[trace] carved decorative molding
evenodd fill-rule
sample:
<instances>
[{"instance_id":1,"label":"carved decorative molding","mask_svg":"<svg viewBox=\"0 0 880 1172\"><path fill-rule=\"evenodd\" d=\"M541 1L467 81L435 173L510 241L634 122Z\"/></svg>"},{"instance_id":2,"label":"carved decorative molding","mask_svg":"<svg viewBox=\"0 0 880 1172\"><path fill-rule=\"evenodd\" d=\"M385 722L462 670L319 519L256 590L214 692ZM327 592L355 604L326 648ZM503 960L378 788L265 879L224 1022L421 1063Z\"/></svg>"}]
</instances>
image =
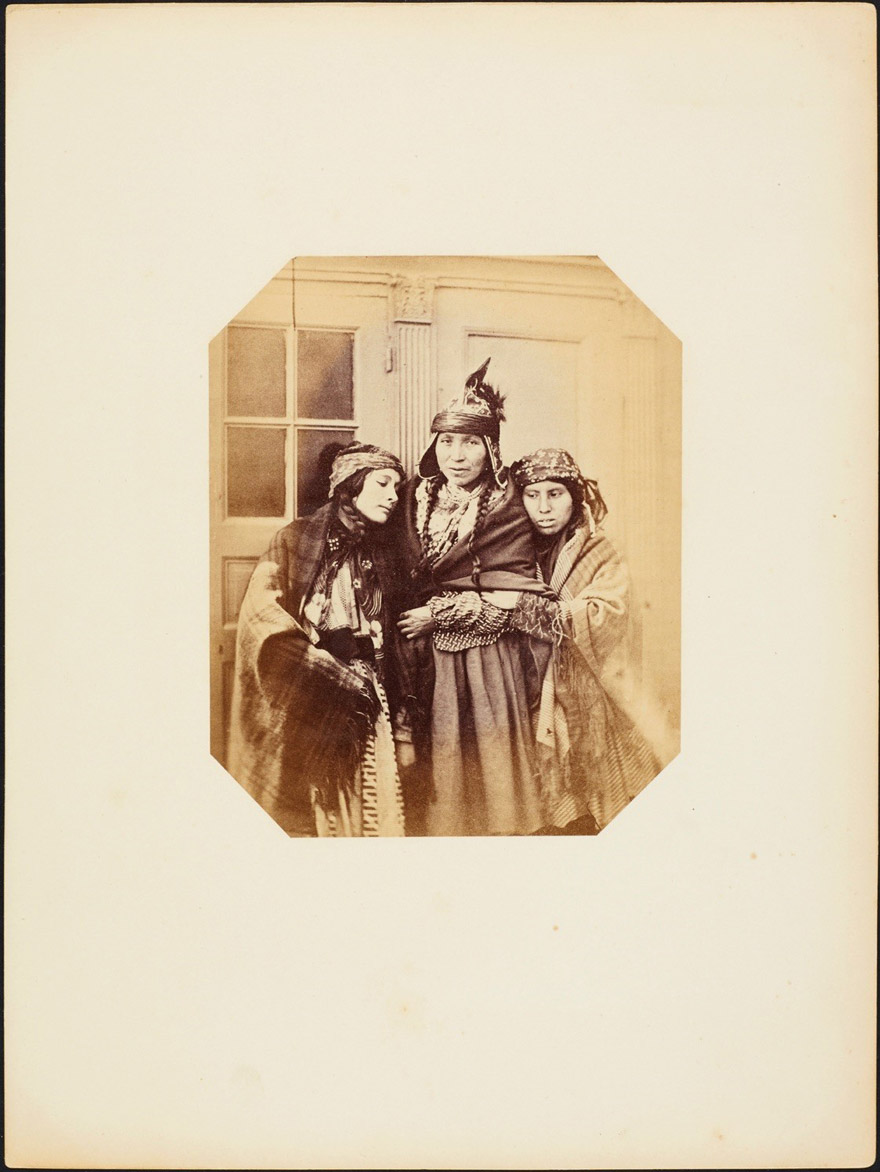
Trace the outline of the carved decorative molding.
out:
<instances>
[{"instance_id":1,"label":"carved decorative molding","mask_svg":"<svg viewBox=\"0 0 880 1172\"><path fill-rule=\"evenodd\" d=\"M408 278L397 274L392 283L393 312L395 321L406 322L431 323L433 311L433 297L435 284L433 280L424 277Z\"/></svg>"}]
</instances>

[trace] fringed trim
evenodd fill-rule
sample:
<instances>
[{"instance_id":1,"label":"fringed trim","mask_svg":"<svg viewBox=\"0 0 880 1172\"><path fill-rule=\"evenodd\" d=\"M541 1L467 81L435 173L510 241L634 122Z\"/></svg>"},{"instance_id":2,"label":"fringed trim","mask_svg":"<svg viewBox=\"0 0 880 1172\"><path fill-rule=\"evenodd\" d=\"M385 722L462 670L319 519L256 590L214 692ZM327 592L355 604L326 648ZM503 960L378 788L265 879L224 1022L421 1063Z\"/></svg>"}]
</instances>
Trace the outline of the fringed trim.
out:
<instances>
[{"instance_id":1,"label":"fringed trim","mask_svg":"<svg viewBox=\"0 0 880 1172\"><path fill-rule=\"evenodd\" d=\"M530 592L522 592L511 612L510 624L514 629L544 642L549 642L559 646L566 636L559 604L555 601Z\"/></svg>"},{"instance_id":2,"label":"fringed trim","mask_svg":"<svg viewBox=\"0 0 880 1172\"><path fill-rule=\"evenodd\" d=\"M326 811L338 811L340 791L345 791L348 796L353 796L358 767L364 756L369 738L373 732L379 715L380 702L371 686L355 702L347 712L339 711L333 748L328 749L320 776L312 779L318 800Z\"/></svg>"},{"instance_id":3,"label":"fringed trim","mask_svg":"<svg viewBox=\"0 0 880 1172\"><path fill-rule=\"evenodd\" d=\"M608 713L605 693L601 684L585 664L577 663L575 657L577 653L572 640L567 638L560 646L557 652L557 661L560 690L568 693L571 710L578 714L580 729L579 739L593 760L597 760L604 754L606 745Z\"/></svg>"}]
</instances>

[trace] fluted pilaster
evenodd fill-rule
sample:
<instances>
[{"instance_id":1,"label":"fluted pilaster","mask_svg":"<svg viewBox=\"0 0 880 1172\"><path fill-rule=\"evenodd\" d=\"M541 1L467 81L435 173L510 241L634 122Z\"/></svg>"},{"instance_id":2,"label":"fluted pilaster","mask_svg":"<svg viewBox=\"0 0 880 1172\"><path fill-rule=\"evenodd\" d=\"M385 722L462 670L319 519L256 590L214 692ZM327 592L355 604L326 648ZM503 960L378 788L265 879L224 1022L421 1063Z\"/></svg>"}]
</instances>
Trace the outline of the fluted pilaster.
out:
<instances>
[{"instance_id":1,"label":"fluted pilaster","mask_svg":"<svg viewBox=\"0 0 880 1172\"><path fill-rule=\"evenodd\" d=\"M427 442L432 417L431 364L431 324L399 323L398 328L399 398L398 452L408 473L413 472Z\"/></svg>"}]
</instances>

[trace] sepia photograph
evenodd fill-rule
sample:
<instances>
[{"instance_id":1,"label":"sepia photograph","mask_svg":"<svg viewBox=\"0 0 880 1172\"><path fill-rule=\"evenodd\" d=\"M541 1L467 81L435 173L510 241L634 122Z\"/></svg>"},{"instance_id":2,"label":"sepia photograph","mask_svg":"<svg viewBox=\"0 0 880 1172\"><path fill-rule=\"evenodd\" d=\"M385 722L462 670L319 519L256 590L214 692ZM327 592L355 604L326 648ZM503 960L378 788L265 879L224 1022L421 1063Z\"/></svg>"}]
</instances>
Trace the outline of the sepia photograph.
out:
<instances>
[{"instance_id":1,"label":"sepia photograph","mask_svg":"<svg viewBox=\"0 0 880 1172\"><path fill-rule=\"evenodd\" d=\"M282 829L292 836L430 836L598 834L678 753L680 730L681 343L598 257L422 257L293 258L210 343L212 630L211 647L212 753Z\"/></svg>"},{"instance_id":2,"label":"sepia photograph","mask_svg":"<svg viewBox=\"0 0 880 1172\"><path fill-rule=\"evenodd\" d=\"M4 1154L7 1167L39 1169L636 1169L868 1167L876 1157L877 789L877 178L875 9L861 3L13 3L6 12L6 781L4 797Z\"/></svg>"}]
</instances>

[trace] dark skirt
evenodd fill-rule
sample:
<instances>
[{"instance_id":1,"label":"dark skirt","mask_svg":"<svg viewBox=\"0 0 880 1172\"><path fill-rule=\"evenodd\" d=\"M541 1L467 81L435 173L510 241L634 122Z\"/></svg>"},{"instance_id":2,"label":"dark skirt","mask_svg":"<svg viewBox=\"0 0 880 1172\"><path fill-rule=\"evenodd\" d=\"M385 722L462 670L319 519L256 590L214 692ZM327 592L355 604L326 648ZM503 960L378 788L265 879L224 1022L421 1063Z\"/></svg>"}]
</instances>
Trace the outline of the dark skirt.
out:
<instances>
[{"instance_id":1,"label":"dark skirt","mask_svg":"<svg viewBox=\"0 0 880 1172\"><path fill-rule=\"evenodd\" d=\"M528 652L523 636L508 633L491 645L452 652L433 650L435 677L431 716L432 793L426 811L425 833L440 836L489 835L528 835L544 825L530 705L534 700L534 680L530 678Z\"/></svg>"}]
</instances>

